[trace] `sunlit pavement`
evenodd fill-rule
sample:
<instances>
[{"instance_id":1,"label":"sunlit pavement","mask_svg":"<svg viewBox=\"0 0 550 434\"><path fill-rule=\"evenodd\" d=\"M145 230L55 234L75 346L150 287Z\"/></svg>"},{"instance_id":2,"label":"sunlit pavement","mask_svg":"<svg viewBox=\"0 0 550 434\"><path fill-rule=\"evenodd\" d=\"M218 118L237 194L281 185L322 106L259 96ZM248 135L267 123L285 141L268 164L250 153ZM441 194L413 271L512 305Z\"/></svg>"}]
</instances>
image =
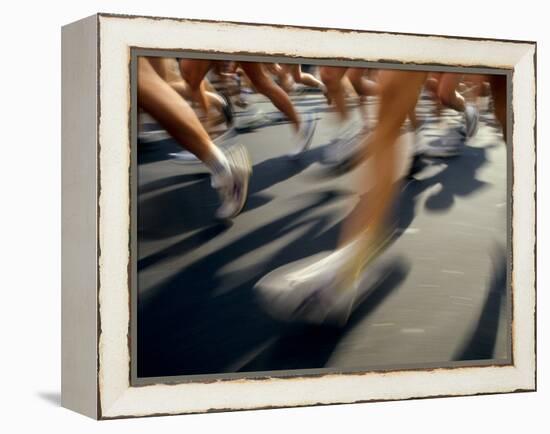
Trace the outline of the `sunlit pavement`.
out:
<instances>
[{"instance_id":1,"label":"sunlit pavement","mask_svg":"<svg viewBox=\"0 0 550 434\"><path fill-rule=\"evenodd\" d=\"M263 276L281 265L336 247L341 220L366 196L369 186L356 186L357 173L370 168L368 161L351 173L333 178L319 162L324 148L331 141L337 118L320 94L308 93L292 97L298 110L313 112L317 125L312 147L296 162L285 156L295 144L291 124L276 121L237 136L237 142L246 145L253 162L249 199L243 212L230 224L217 223L213 217L219 201L203 165L175 163L168 154L180 150L171 139L141 146L139 154L138 277L138 372L141 377L322 368L347 369L370 369L407 366L436 366L459 360L506 359L508 352L508 299L503 264L507 238L506 147L494 128L483 121L475 138L468 141L461 155L452 159L426 161L414 179L404 179L395 212L398 224L398 237L373 268L370 292L342 330L279 323L268 316L259 306L252 287ZM264 97L252 96L254 109L261 109L271 121L281 117ZM407 149L414 136L410 133L401 139L402 173L410 162ZM425 115L430 105L421 101L419 111Z\"/></svg>"}]
</instances>

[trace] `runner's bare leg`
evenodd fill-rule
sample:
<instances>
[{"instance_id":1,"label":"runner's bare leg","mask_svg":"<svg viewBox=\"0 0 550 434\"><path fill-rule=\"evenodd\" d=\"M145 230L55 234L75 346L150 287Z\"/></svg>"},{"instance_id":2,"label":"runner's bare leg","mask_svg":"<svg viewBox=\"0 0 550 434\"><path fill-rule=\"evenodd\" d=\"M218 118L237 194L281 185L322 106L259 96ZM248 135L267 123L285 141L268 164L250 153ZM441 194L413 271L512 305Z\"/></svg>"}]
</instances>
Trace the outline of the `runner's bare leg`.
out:
<instances>
[{"instance_id":1,"label":"runner's bare leg","mask_svg":"<svg viewBox=\"0 0 550 434\"><path fill-rule=\"evenodd\" d=\"M212 158L214 145L194 112L187 102L167 83L158 75L148 59L141 57L138 60L138 104L166 128L169 133L185 148L194 154L202 161L206 161Z\"/></svg>"},{"instance_id":2,"label":"runner's bare leg","mask_svg":"<svg viewBox=\"0 0 550 434\"><path fill-rule=\"evenodd\" d=\"M358 95L363 96L374 96L378 94L379 90L379 86L377 82L370 80L365 77L365 68L349 68L346 74L355 90Z\"/></svg>"},{"instance_id":3,"label":"runner's bare leg","mask_svg":"<svg viewBox=\"0 0 550 434\"><path fill-rule=\"evenodd\" d=\"M197 102L204 112L208 120L210 105L210 103L206 94L206 91L204 83L204 79L207 73L212 66L212 62L208 60L188 59L182 59L179 63L181 74L190 87L191 89L193 101Z\"/></svg>"},{"instance_id":4,"label":"runner's bare leg","mask_svg":"<svg viewBox=\"0 0 550 434\"><path fill-rule=\"evenodd\" d=\"M361 208L357 210L345 224L340 241L340 245L344 245L360 236L367 228L374 233L378 233L384 230L387 216L395 197L396 159L396 143L402 126L408 115L416 105L421 87L426 77L426 73L422 72L384 71L380 73L380 95L379 120L369 140L368 151L372 161L373 173L363 173L365 183L372 178L376 180L369 194L369 200L362 202Z\"/></svg>"},{"instance_id":5,"label":"runner's bare leg","mask_svg":"<svg viewBox=\"0 0 550 434\"><path fill-rule=\"evenodd\" d=\"M293 124L296 131L298 131L301 123L298 115L290 99L284 90L274 82L272 78L265 71L262 64L253 62L240 62L241 67L250 80L257 91L269 98L276 108L286 115Z\"/></svg>"},{"instance_id":6,"label":"runner's bare leg","mask_svg":"<svg viewBox=\"0 0 550 434\"><path fill-rule=\"evenodd\" d=\"M324 66L320 68L321 79L326 87L327 94L331 104L333 104L340 116L341 120L347 120L349 116L345 98L345 94L342 80L346 72L347 68L341 67L334 67Z\"/></svg>"},{"instance_id":7,"label":"runner's bare leg","mask_svg":"<svg viewBox=\"0 0 550 434\"><path fill-rule=\"evenodd\" d=\"M323 89L324 87L323 83L316 78L311 74L302 72L301 65L297 64L287 64L281 66L288 71L291 75L293 79L296 83L300 83L307 86L315 88Z\"/></svg>"}]
</instances>

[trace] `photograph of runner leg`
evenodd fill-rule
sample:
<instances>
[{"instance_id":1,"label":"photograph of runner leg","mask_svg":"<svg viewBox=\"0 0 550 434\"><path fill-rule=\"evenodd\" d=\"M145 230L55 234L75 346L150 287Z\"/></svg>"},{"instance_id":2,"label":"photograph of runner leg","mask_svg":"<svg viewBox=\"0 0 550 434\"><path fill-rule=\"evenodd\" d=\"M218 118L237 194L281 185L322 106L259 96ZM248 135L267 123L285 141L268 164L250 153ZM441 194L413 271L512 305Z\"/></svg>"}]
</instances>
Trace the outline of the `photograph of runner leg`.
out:
<instances>
[{"instance_id":1,"label":"photograph of runner leg","mask_svg":"<svg viewBox=\"0 0 550 434\"><path fill-rule=\"evenodd\" d=\"M274 63L158 57L138 57L136 85L137 173L136 331L137 379L204 375L326 370L343 371L446 366L467 361L506 363L510 356L510 299L507 264L508 216L508 148L506 144L506 76L451 71L431 71L297 64L285 59Z\"/></svg>"}]
</instances>

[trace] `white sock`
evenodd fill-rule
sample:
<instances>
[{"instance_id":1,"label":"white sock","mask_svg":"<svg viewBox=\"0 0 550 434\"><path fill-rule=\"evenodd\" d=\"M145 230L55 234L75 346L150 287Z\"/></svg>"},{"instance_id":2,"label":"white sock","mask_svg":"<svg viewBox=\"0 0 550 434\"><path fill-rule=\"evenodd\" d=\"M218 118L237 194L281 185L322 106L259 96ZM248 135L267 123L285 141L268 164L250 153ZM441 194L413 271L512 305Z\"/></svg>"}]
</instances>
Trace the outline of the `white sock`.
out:
<instances>
[{"instance_id":1,"label":"white sock","mask_svg":"<svg viewBox=\"0 0 550 434\"><path fill-rule=\"evenodd\" d=\"M210 169L211 173L211 184L213 188L218 188L228 182L232 178L231 169L228 160L224 154L217 146L213 145L212 148L212 155L209 159L204 161L205 165Z\"/></svg>"},{"instance_id":2,"label":"white sock","mask_svg":"<svg viewBox=\"0 0 550 434\"><path fill-rule=\"evenodd\" d=\"M340 271L350 263L352 262L359 252L361 245L358 239L357 239L337 249L321 260L312 264L306 268L293 273L295 275L302 279L307 278L311 278L318 274L326 274L331 276Z\"/></svg>"}]
</instances>

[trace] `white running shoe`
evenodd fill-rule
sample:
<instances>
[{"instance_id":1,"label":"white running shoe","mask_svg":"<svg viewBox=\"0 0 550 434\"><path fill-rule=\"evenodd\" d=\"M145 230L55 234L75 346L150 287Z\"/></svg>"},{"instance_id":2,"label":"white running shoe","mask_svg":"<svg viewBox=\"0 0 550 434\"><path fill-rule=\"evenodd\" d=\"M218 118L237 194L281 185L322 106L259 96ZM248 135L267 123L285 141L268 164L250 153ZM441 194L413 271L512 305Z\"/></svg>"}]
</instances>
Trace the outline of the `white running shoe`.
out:
<instances>
[{"instance_id":1,"label":"white running shoe","mask_svg":"<svg viewBox=\"0 0 550 434\"><path fill-rule=\"evenodd\" d=\"M348 140L355 136L362 128L362 123L355 114L356 113L351 113L349 119L341 123L335 135L335 141Z\"/></svg>"},{"instance_id":2,"label":"white running shoe","mask_svg":"<svg viewBox=\"0 0 550 434\"><path fill-rule=\"evenodd\" d=\"M325 164L331 166L343 166L356 160L359 160L359 158L366 148L368 141L368 129L361 129L360 131L349 137L341 139L327 146L323 152L322 161Z\"/></svg>"},{"instance_id":3,"label":"white running shoe","mask_svg":"<svg viewBox=\"0 0 550 434\"><path fill-rule=\"evenodd\" d=\"M443 136L440 132L420 127L415 133L415 143L414 156L424 156L434 158L447 158L457 156L461 154L465 145L465 139L464 134L461 130L451 129L447 130Z\"/></svg>"},{"instance_id":4,"label":"white running shoe","mask_svg":"<svg viewBox=\"0 0 550 434\"><path fill-rule=\"evenodd\" d=\"M217 137L213 139L213 143L217 146L222 149L230 147L235 145L236 139L238 135L234 128L230 128L222 134ZM175 153L170 153L169 156L172 157L172 162L176 163L189 164L202 164L202 161L198 159L195 155L190 152L186 150L183 150Z\"/></svg>"},{"instance_id":5,"label":"white running shoe","mask_svg":"<svg viewBox=\"0 0 550 434\"><path fill-rule=\"evenodd\" d=\"M163 129L158 130L148 131L143 131L138 134L138 141L142 144L146 144L158 142L164 140L170 139L172 137Z\"/></svg>"},{"instance_id":6,"label":"white running shoe","mask_svg":"<svg viewBox=\"0 0 550 434\"><path fill-rule=\"evenodd\" d=\"M310 113L302 114L302 120L300 128L296 135L297 135L298 141L294 150L288 153L288 156L292 158L297 158L301 153L306 151L311 145L312 140L316 127L316 123L313 117Z\"/></svg>"},{"instance_id":7,"label":"white running shoe","mask_svg":"<svg viewBox=\"0 0 550 434\"><path fill-rule=\"evenodd\" d=\"M468 104L465 109L464 114L466 130L466 137L469 138L476 134L479 126L479 113L478 109L474 105Z\"/></svg>"},{"instance_id":8,"label":"white running shoe","mask_svg":"<svg viewBox=\"0 0 550 434\"><path fill-rule=\"evenodd\" d=\"M259 300L265 311L276 319L286 322L300 322L316 324L332 323L343 324L347 321L356 292L353 284L345 288L341 287L344 283L339 272L340 261L335 258L335 252L326 257L308 266L286 273L281 270L276 270L263 278L256 284L256 288Z\"/></svg>"},{"instance_id":9,"label":"white running shoe","mask_svg":"<svg viewBox=\"0 0 550 434\"><path fill-rule=\"evenodd\" d=\"M212 180L212 185L218 190L222 203L216 212L216 217L220 219L230 219L238 215L243 208L246 202L248 194L249 179L252 172L251 164L247 150L243 145L238 144L227 149L224 152L230 167L230 176L213 175Z\"/></svg>"},{"instance_id":10,"label":"white running shoe","mask_svg":"<svg viewBox=\"0 0 550 434\"><path fill-rule=\"evenodd\" d=\"M236 131L240 132L243 131L249 131L267 125L270 121L268 117L261 109L250 108L240 113L238 117L234 119L233 125Z\"/></svg>"},{"instance_id":11,"label":"white running shoe","mask_svg":"<svg viewBox=\"0 0 550 434\"><path fill-rule=\"evenodd\" d=\"M300 322L331 325L341 327L345 325L351 315L365 268L380 254L391 239L391 235L377 238L367 245L368 252L357 250L364 247L363 241L354 241L323 258L307 266L294 265L294 271L285 272L281 269L275 270L262 278L255 286L261 305L270 315L279 320L287 322ZM357 259L358 255L363 257L362 263L358 266Z\"/></svg>"},{"instance_id":12,"label":"white running shoe","mask_svg":"<svg viewBox=\"0 0 550 434\"><path fill-rule=\"evenodd\" d=\"M368 132L366 124L359 121L352 113L351 118L341 124L335 135L335 139L330 144L325 147L322 157L322 163L332 166L340 165L350 161L358 155L363 145L363 140L366 136Z\"/></svg>"}]
</instances>

